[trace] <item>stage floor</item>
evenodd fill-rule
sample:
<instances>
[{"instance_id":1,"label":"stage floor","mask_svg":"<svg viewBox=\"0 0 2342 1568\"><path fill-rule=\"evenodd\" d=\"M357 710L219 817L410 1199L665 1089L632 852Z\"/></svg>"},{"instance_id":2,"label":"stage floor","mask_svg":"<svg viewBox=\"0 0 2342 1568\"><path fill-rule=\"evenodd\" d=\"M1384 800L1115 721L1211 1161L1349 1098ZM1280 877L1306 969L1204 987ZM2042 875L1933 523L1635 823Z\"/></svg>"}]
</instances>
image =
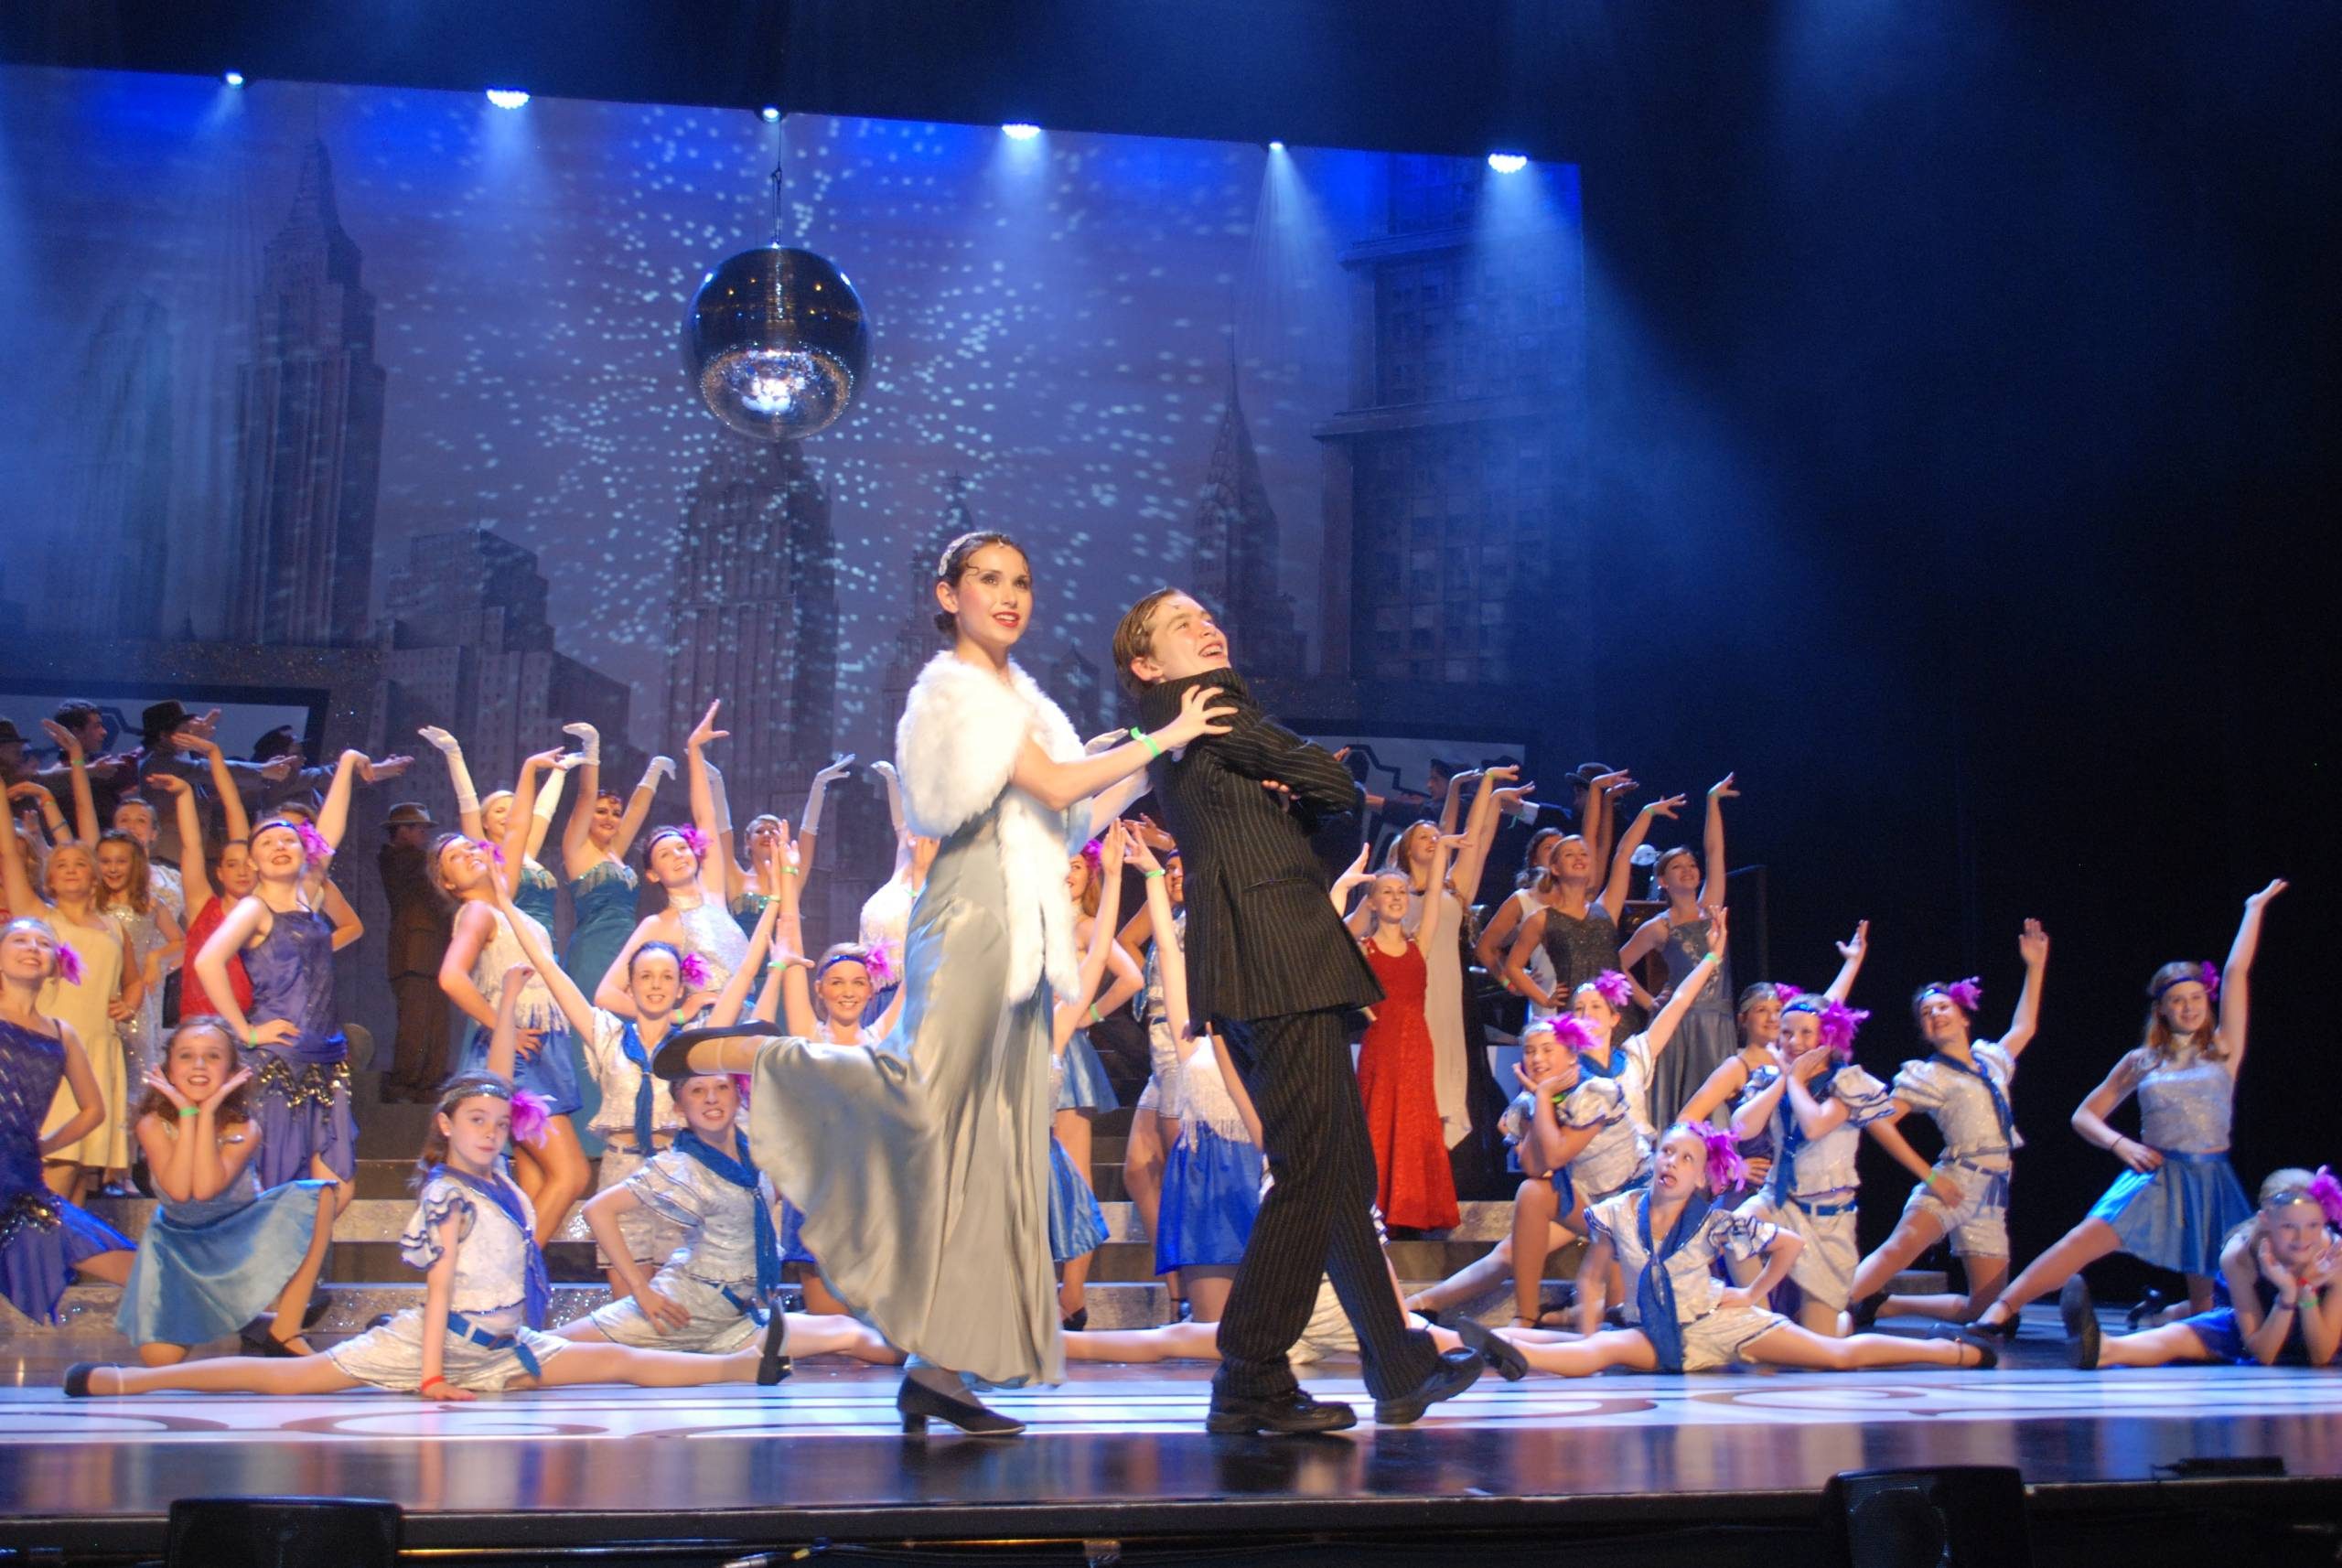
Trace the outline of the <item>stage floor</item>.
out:
<instances>
[{"instance_id":1,"label":"stage floor","mask_svg":"<svg viewBox=\"0 0 2342 1568\"><path fill-rule=\"evenodd\" d=\"M997 1394L997 1404L1034 1423L1024 1439L904 1438L891 1411L895 1370L809 1361L776 1390L554 1390L446 1408L378 1392L305 1399L178 1395L71 1402L54 1391L55 1369L19 1358L20 1387L0 1390L0 1545L153 1551L173 1498L206 1495L336 1495L393 1498L407 1509L410 1547L801 1540L1042 1537L1342 1529L1495 1530L1568 1522L1625 1524L1709 1517L1810 1519L1821 1484L1843 1469L1948 1465L2015 1465L2043 1504L2110 1487L2158 1488L2159 1468L2188 1457L2281 1455L2292 1477L2342 1477L2342 1375L2242 1367L2084 1374L2063 1369L2046 1323L1999 1371L1852 1374L1757 1373L1483 1382L1411 1429L1374 1428L1320 1439L1214 1439L1202 1432L1209 1366L1079 1367L1064 1389ZM1366 1401L1353 1363L1306 1380L1318 1395Z\"/></svg>"}]
</instances>

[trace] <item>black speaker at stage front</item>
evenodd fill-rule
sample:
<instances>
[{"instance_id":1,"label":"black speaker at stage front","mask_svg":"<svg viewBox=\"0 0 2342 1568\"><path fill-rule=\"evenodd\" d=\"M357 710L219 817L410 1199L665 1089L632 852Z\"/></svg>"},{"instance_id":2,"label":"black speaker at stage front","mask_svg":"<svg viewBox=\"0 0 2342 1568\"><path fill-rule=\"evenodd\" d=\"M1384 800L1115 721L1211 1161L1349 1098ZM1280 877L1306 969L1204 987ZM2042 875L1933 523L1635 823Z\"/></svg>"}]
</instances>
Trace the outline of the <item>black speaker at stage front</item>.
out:
<instances>
[{"instance_id":1,"label":"black speaker at stage front","mask_svg":"<svg viewBox=\"0 0 2342 1568\"><path fill-rule=\"evenodd\" d=\"M403 1516L398 1504L375 1499L309 1498L210 1498L176 1499L168 1516L166 1568L393 1568L402 1545Z\"/></svg>"},{"instance_id":2,"label":"black speaker at stage front","mask_svg":"<svg viewBox=\"0 0 2342 1568\"><path fill-rule=\"evenodd\" d=\"M1842 1472L1831 1478L1822 1498L1822 1533L1831 1549L1821 1561L1848 1568L2032 1568L2025 1497L2020 1472L2007 1466L1960 1466L1926 1469Z\"/></svg>"}]
</instances>

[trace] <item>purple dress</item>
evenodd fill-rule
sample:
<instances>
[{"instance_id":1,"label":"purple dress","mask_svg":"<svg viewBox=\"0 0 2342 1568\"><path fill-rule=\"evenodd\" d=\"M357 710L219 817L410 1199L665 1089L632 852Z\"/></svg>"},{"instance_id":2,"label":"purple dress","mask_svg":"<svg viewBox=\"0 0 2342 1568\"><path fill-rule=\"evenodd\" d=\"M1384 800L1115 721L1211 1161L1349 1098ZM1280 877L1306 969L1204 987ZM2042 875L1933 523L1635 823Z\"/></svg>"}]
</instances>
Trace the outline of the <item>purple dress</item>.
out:
<instances>
[{"instance_id":1,"label":"purple dress","mask_svg":"<svg viewBox=\"0 0 2342 1568\"><path fill-rule=\"evenodd\" d=\"M268 934L242 955L253 993L248 1016L254 1026L279 1019L290 1021L301 1031L293 1041L247 1051L246 1058L255 1075L254 1120L263 1142L252 1163L263 1188L309 1176L314 1155L344 1183L354 1177L356 1130L350 1112L346 1037L334 1026L332 921L317 910L275 911Z\"/></svg>"},{"instance_id":2,"label":"purple dress","mask_svg":"<svg viewBox=\"0 0 2342 1568\"><path fill-rule=\"evenodd\" d=\"M26 1316L40 1322L53 1322L72 1267L91 1256L134 1246L129 1239L83 1210L53 1196L43 1184L39 1146L42 1126L63 1077L65 1053L62 1041L0 1019L0 1292Z\"/></svg>"}]
</instances>

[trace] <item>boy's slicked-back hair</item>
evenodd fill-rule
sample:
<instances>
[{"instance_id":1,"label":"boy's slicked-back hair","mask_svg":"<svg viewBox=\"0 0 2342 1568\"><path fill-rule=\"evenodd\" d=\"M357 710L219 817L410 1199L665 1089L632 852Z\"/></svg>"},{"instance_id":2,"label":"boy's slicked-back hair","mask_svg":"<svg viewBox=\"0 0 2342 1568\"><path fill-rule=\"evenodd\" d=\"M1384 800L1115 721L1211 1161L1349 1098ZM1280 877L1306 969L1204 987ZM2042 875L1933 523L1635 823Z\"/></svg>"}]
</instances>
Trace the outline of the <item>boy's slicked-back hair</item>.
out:
<instances>
[{"instance_id":1,"label":"boy's slicked-back hair","mask_svg":"<svg viewBox=\"0 0 2342 1568\"><path fill-rule=\"evenodd\" d=\"M1137 659L1153 657L1154 618L1161 604L1182 590L1167 585L1153 590L1134 603L1123 616L1112 637L1112 654L1117 678L1128 693L1136 696L1148 684L1132 673L1131 665Z\"/></svg>"}]
</instances>

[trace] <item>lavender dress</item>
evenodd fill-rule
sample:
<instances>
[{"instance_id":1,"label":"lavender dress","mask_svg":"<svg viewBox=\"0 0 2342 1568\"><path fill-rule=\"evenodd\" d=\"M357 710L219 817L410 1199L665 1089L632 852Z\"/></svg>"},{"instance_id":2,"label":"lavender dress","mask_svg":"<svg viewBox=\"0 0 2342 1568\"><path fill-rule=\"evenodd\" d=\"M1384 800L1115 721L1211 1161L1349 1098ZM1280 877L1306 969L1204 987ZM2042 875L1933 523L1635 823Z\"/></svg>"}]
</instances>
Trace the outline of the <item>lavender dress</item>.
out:
<instances>
[{"instance_id":1,"label":"lavender dress","mask_svg":"<svg viewBox=\"0 0 2342 1568\"><path fill-rule=\"evenodd\" d=\"M300 1034L285 1045L263 1047L245 1053L255 1079L254 1119L263 1141L252 1166L264 1189L309 1176L314 1155L344 1183L354 1177L357 1130L349 1110L350 1081L345 1037L334 1024L332 921L317 909L276 911L267 935L242 954L253 993L249 1016L254 1026L279 1019L293 1022Z\"/></svg>"}]
</instances>

